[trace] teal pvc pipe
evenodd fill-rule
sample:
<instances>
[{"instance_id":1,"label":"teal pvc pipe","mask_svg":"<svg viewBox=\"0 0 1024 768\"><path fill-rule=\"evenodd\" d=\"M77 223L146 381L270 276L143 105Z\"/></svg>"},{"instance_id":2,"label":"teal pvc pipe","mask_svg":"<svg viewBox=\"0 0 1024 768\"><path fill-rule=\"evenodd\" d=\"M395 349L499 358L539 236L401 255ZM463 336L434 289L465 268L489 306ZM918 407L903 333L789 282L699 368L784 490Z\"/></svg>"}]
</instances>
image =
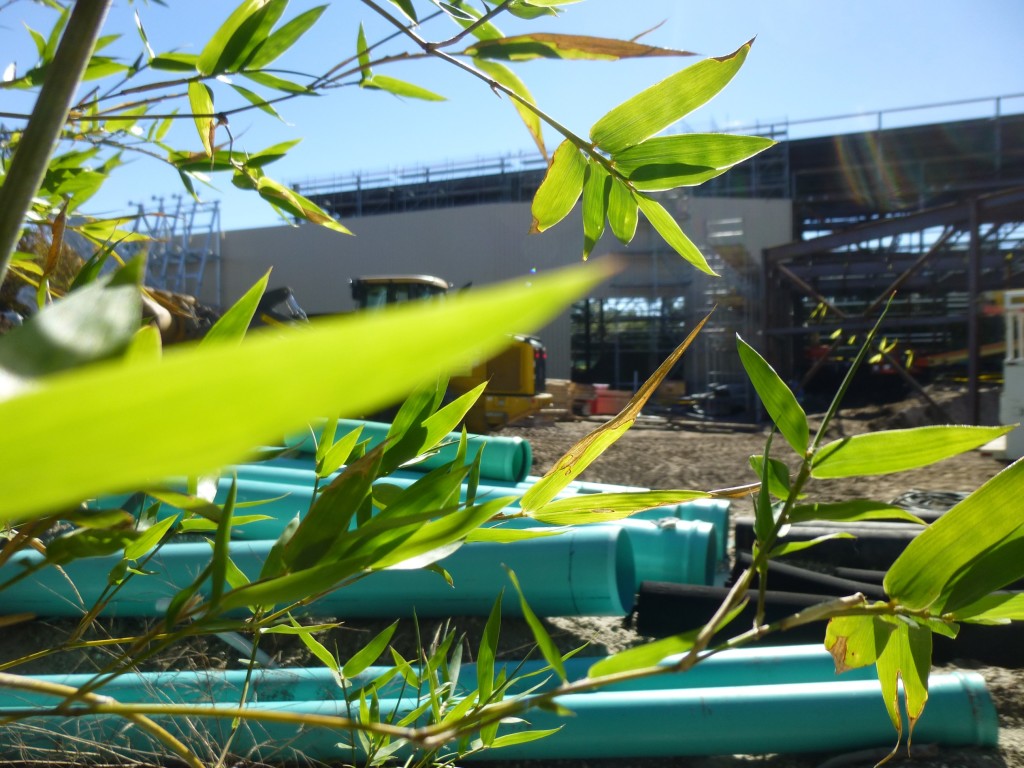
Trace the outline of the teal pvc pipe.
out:
<instances>
[{"instance_id":1,"label":"teal pvc pipe","mask_svg":"<svg viewBox=\"0 0 1024 768\"><path fill-rule=\"evenodd\" d=\"M478 542L466 544L439 562L453 577L455 589L437 574L426 570L391 570L375 572L322 598L307 612L336 617L393 617L406 616L435 617L488 614L499 592L510 585L503 563L515 572L534 612L541 616L624 615L631 609L637 584L632 545L622 528L592 526L568 529L558 535L505 544ZM118 556L80 559L62 566L63 573L46 566L18 583L17 588L0 591L0 613L28 612L51 616L79 616L99 599L111 570L119 563ZM206 542L166 544L146 562L146 570L154 574L127 579L103 615L161 617L171 597L194 580L211 559L211 549ZM229 557L250 579L256 578L274 542L268 541L233 541ZM43 560L41 554L25 550L0 567L0 584ZM520 615L519 600L508 598L501 603L507 615ZM67 579L74 583L82 598L82 604L71 598ZM208 581L201 594L208 597Z\"/></svg>"},{"instance_id":2,"label":"teal pvc pipe","mask_svg":"<svg viewBox=\"0 0 1024 768\"><path fill-rule=\"evenodd\" d=\"M655 691L603 692L563 696L558 703L575 714L570 718L541 710L531 710L520 724L508 725L500 733L561 727L551 737L474 755L475 760L531 760L657 757L694 755L829 752L891 746L895 737L877 682L857 681L846 683L813 683ZM996 713L981 675L961 672L930 677L928 706L914 728L914 741L952 746L996 746L998 733ZM335 761L363 756L356 739L332 729L250 721L233 734L232 751L260 760L278 761L301 756L305 760ZM123 719L111 716L85 716L77 718L45 717L31 719L32 730L9 727L4 751L17 750L23 758L36 749L60 749L70 739L86 738L112 749L141 750L153 747L140 728L125 728ZM171 731L202 739L204 745L222 746L231 730L231 719L194 718L162 721ZM355 712L344 702L327 701L263 702L249 705L252 710L287 711L300 714L354 716ZM417 703L414 699L386 700L380 701L380 713L407 713Z\"/></svg>"},{"instance_id":3,"label":"teal pvc pipe","mask_svg":"<svg viewBox=\"0 0 1024 768\"><path fill-rule=\"evenodd\" d=\"M483 448L481 460L481 476L488 479L516 482L524 480L530 472L532 465L532 449L528 441L515 437L469 434L467 442L467 461L471 462ZM362 426L361 439L369 439L371 447L375 447L385 440L391 425L386 423L370 421L341 419L337 421L336 438ZM452 432L442 442L449 443L434 454L411 467L424 471L429 471L452 461L457 457L457 447L462 433ZM315 453L315 444L312 430L285 438L285 446L309 454ZM318 440L320 430L316 429Z\"/></svg>"},{"instance_id":4,"label":"teal pvc pipe","mask_svg":"<svg viewBox=\"0 0 1024 768\"><path fill-rule=\"evenodd\" d=\"M374 666L347 680L345 689L338 682L333 672L326 668L255 669L249 676L246 670L188 670L123 674L106 682L98 692L124 703L144 701L173 703L239 700L248 676L249 683L248 701L339 701L383 675L393 673L394 667ZM820 644L731 650L707 656L687 672L665 674L623 682L601 689L606 692L623 691L647 691L711 687L769 685L875 679L874 666L857 668L837 677L831 655ZM538 686L536 690L549 690L558 685L556 675L536 674L546 667L546 662L531 659L496 662L495 675L504 670L508 677L528 675L513 691ZM0 688L0 708L53 705L58 698L34 692ZM92 682L95 675L78 673L29 676L35 681L79 688ZM568 681L586 678L589 668L603 658L573 656L563 662ZM476 688L476 664L461 665L457 692L466 694ZM409 690L395 678L379 691L382 697L402 696ZM662 662L662 666L669 666L681 657L674 656Z\"/></svg>"}]
</instances>

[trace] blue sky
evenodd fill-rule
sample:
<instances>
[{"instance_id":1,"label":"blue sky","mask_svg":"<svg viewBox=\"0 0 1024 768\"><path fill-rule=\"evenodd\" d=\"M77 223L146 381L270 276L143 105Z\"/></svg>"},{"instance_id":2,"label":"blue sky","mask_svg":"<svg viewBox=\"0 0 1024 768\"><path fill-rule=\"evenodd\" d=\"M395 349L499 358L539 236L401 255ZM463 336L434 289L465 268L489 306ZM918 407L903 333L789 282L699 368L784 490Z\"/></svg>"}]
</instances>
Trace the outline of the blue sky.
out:
<instances>
[{"instance_id":1,"label":"blue sky","mask_svg":"<svg viewBox=\"0 0 1024 768\"><path fill-rule=\"evenodd\" d=\"M768 3L755 0L584 0L556 19L523 23L499 22L505 32L535 30L629 38L662 22L644 41L712 56L727 54L752 37L757 39L745 66L725 91L679 125L680 129L705 131L987 97L1024 93L1024 68L1020 60L1019 35L1024 26L1024 4L1019 0L980 0L974 4L949 0L865 0L855 3L789 0ZM444 103L409 102L384 93L343 88L316 99L295 100L279 107L287 125L254 110L231 120L237 146L253 152L281 140L304 139L286 159L268 167L268 173L286 184L316 177L536 151L510 105L477 81L440 62L396 66L378 71L421 84L448 97ZM543 108L581 134L599 117L627 97L697 59L693 58L614 62L528 62L516 68ZM138 7L154 48L196 51L233 7L235 2L169 0L169 8L117 0L107 30L134 34L131 12ZM358 25L363 20L371 43L392 30L370 8L355 0L333 1L315 31L281 64L299 71L320 72L353 53ZM127 212L129 200L153 205L152 198L181 192L176 173L141 159L120 170L108 188L92 203L92 213ZM25 1L0 12L0 56L30 66L35 54L21 21L45 30L45 15ZM276 224L280 219L259 200L234 190L226 178L214 178L219 190L205 190L204 199L220 199L225 229ZM994 113L994 102L952 109L888 115L885 126ZM791 127L791 137L875 126L874 119ZM195 130L185 124L172 136L192 149L200 147ZM318 3L307 0L292 0L286 19ZM1003 102L1003 112L1024 112L1024 97ZM445 19L428 25L425 34L448 35ZM217 87L218 106L228 105L228 89ZM547 131L548 145L557 144L556 133Z\"/></svg>"}]
</instances>

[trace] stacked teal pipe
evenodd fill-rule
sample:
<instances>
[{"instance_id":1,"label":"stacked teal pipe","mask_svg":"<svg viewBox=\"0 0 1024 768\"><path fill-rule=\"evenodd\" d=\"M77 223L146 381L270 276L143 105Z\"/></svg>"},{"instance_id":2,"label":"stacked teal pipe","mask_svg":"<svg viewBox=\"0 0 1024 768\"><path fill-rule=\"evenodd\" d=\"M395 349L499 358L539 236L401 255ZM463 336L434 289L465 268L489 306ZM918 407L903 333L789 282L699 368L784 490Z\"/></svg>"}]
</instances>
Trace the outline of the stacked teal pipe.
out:
<instances>
[{"instance_id":1,"label":"stacked teal pipe","mask_svg":"<svg viewBox=\"0 0 1024 768\"><path fill-rule=\"evenodd\" d=\"M293 701L341 701L376 680L386 677L389 681L377 687L380 697L391 698L411 692L408 683L395 674L394 667L372 666L340 683L335 673L325 667L240 670L197 670L126 673L106 681L98 692L122 702L152 701L181 702L238 701L248 684L248 700L256 702ZM838 678L831 655L820 645L798 645L763 648L743 648L707 655L689 670L624 681L601 689L606 692L671 690L742 685L753 686L876 679L874 666L851 669ZM559 680L544 661L538 659L496 661L494 673L521 680L511 690L514 694L526 689L546 691L555 688ZM0 708L53 705L55 698L38 692L0 688ZM31 676L34 681L78 688L96 682L96 675L79 673ZM568 682L584 679L589 669L603 658L574 656L562 661ZM456 685L459 695L469 694L477 685L477 666L471 663L460 666ZM660 663L662 667L670 666L682 657L673 655Z\"/></svg>"},{"instance_id":2,"label":"stacked teal pipe","mask_svg":"<svg viewBox=\"0 0 1024 768\"><path fill-rule=\"evenodd\" d=\"M467 459L471 462L482 449L481 464L481 476L489 480L499 480L509 482L519 482L525 479L530 471L532 463L532 450L528 441L518 437L510 437L470 434L467 441ZM336 438L348 433L362 426L361 439L369 439L372 448L384 441L391 427L388 423L358 420L339 419L336 428ZM456 458L461 433L452 432L442 442L447 443L434 454L414 466L427 471L449 463ZM315 453L315 447L322 428L317 428L285 438L285 446L307 454Z\"/></svg>"},{"instance_id":3,"label":"stacked teal pipe","mask_svg":"<svg viewBox=\"0 0 1024 768\"><path fill-rule=\"evenodd\" d=\"M547 738L478 753L473 759L526 760L656 757L693 755L834 752L893 745L894 732L883 703L879 683L865 680L848 682L818 682L588 693L560 696L558 704L574 713L570 718L542 710L531 710L520 723L507 725L500 733L561 728ZM311 726L299 728L289 723L247 721L244 727L232 732L231 718L192 718L163 718L161 723L173 733L219 750L230 740L232 753L269 762L295 760L329 762L364 758L365 752L355 734ZM996 714L982 677L974 673L954 673L930 677L928 706L914 728L915 743L995 747L998 735ZM50 759L84 739L114 751L148 752L154 746L147 734L116 716L42 716L30 718L25 727L7 726L0 751L25 758L45 749ZM358 717L358 707L336 700L256 702L248 705L249 710ZM419 697L380 700L380 716L408 714L419 704ZM221 706L235 706L237 701L217 701Z\"/></svg>"},{"instance_id":4,"label":"stacked teal pipe","mask_svg":"<svg viewBox=\"0 0 1024 768\"><path fill-rule=\"evenodd\" d=\"M440 575L426 569L378 571L322 597L309 609L319 615L342 617L388 617L407 616L434 617L489 614L499 592L510 585L503 563L514 571L536 614L548 616L593 615L624 616L631 608L637 584L632 543L623 528L593 526L569 529L557 535L506 544L478 542L460 548L439 562L451 575L456 586L452 588ZM121 560L117 555L76 560L61 568L42 567L17 583L17 587L0 591L0 613L28 612L48 616L79 616L101 598L110 572ZM147 574L127 578L102 615L154 617L163 615L171 598L199 575L210 561L211 549L207 542L166 544L144 563ZM230 559L250 580L257 577L273 545L272 541L234 541L229 548ZM0 583L43 564L43 557L35 551L22 551L0 567ZM503 600L506 614L519 615L519 600ZM73 597L67 581L73 582L82 600ZM209 580L199 594L209 598Z\"/></svg>"}]
</instances>

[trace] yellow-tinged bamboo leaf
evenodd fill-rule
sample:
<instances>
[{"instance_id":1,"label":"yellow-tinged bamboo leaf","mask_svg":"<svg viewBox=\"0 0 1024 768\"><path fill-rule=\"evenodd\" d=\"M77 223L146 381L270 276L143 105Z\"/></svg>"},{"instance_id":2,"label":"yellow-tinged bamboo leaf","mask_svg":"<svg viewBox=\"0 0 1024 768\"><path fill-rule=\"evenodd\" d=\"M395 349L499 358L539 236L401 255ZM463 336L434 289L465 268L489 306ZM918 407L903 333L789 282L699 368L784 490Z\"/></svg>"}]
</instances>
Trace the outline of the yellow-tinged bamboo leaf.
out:
<instances>
[{"instance_id":1,"label":"yellow-tinged bamboo leaf","mask_svg":"<svg viewBox=\"0 0 1024 768\"><path fill-rule=\"evenodd\" d=\"M561 528L509 528L496 525L495 526L478 528L470 532L466 538L466 542L482 541L498 543L509 543L558 535L564 532Z\"/></svg>"},{"instance_id":2,"label":"yellow-tinged bamboo leaf","mask_svg":"<svg viewBox=\"0 0 1024 768\"><path fill-rule=\"evenodd\" d=\"M837 674L853 669L874 664L895 626L878 617L862 615L837 616L830 619L826 629L825 646L832 656Z\"/></svg>"},{"instance_id":3,"label":"yellow-tinged bamboo leaf","mask_svg":"<svg viewBox=\"0 0 1024 768\"><path fill-rule=\"evenodd\" d=\"M739 163L773 145L772 140L754 136L737 136L726 134L684 134L680 135L651 138L613 157L616 166L637 190L654 191L673 189L683 186L696 186L722 174Z\"/></svg>"},{"instance_id":4,"label":"yellow-tinged bamboo leaf","mask_svg":"<svg viewBox=\"0 0 1024 768\"><path fill-rule=\"evenodd\" d=\"M484 59L474 59L474 66L490 76L497 82L512 91L529 104L535 104L534 98L524 82L510 69L502 64ZM536 111L516 99L511 99L512 103L531 135L542 156L547 160L548 156L543 137L541 121Z\"/></svg>"},{"instance_id":5,"label":"yellow-tinged bamboo leaf","mask_svg":"<svg viewBox=\"0 0 1024 768\"><path fill-rule=\"evenodd\" d=\"M6 439L20 448L5 458L5 490L0 496L0 521L28 520L82 499L142 487L154 478L202 474L247 458L255 446L267 444L344 405L350 414L365 413L398 400L410 389L436 379L440 372L499 351L507 342L507 333L537 329L615 270L614 261L598 261L581 268L557 271L533 280L528 287L512 284L470 291L440 305L411 303L380 312L327 319L290 333L282 329L251 335L242 345L201 348L181 346L168 350L161 360L127 367L120 363L100 364L42 381L36 389L0 402L0 418ZM407 331L411 327L451 343L427 346ZM117 460L124 445L133 445L133 461ZM345 356L324 355L324 349L346 348ZM61 466L61 483L52 482L52 467ZM283 378L280 369L293 373Z\"/></svg>"},{"instance_id":6,"label":"yellow-tinged bamboo leaf","mask_svg":"<svg viewBox=\"0 0 1024 768\"><path fill-rule=\"evenodd\" d=\"M886 708L897 734L897 741L892 754L899 748L903 732L903 719L900 705L899 684L902 680L909 729L908 744L911 740L914 726L922 713L928 699L928 678L931 662L932 632L908 620L893 620L894 626L878 655L876 666Z\"/></svg>"},{"instance_id":7,"label":"yellow-tinged bamboo leaf","mask_svg":"<svg viewBox=\"0 0 1024 768\"><path fill-rule=\"evenodd\" d=\"M694 56L692 52L648 45L640 42L582 35L534 33L479 41L465 50L462 54L477 57L513 61L523 61L540 58L560 59L616 60L626 58L679 56Z\"/></svg>"},{"instance_id":8,"label":"yellow-tinged bamboo leaf","mask_svg":"<svg viewBox=\"0 0 1024 768\"><path fill-rule=\"evenodd\" d=\"M812 477L822 479L888 474L925 466L980 447L1012 430L1014 426L983 427L950 425L946 426L933 426L860 434L834 441L820 448L812 459Z\"/></svg>"},{"instance_id":9,"label":"yellow-tinged bamboo leaf","mask_svg":"<svg viewBox=\"0 0 1024 768\"><path fill-rule=\"evenodd\" d=\"M743 63L753 41L749 41L732 54L722 57L708 59L693 65L671 76L629 99L613 109L595 123L590 134L592 141L600 148L613 156L640 143L671 125L711 99L731 80Z\"/></svg>"},{"instance_id":10,"label":"yellow-tinged bamboo leaf","mask_svg":"<svg viewBox=\"0 0 1024 768\"><path fill-rule=\"evenodd\" d=\"M583 189L583 218L584 240L583 257L585 261L603 234L608 206L609 196L612 180L606 169L601 164L588 159Z\"/></svg>"},{"instance_id":11,"label":"yellow-tinged bamboo leaf","mask_svg":"<svg viewBox=\"0 0 1024 768\"><path fill-rule=\"evenodd\" d=\"M191 112L205 152L207 156L213 156L213 143L212 139L215 129L214 107L212 93L209 87L201 82L193 81L188 84L188 94Z\"/></svg>"},{"instance_id":12,"label":"yellow-tinged bamboo leaf","mask_svg":"<svg viewBox=\"0 0 1024 768\"><path fill-rule=\"evenodd\" d=\"M520 504L524 512L535 513L547 504L601 454L632 426L647 401L678 361L710 318L710 314L702 319L686 338L666 359L615 417L580 440L539 480L523 495Z\"/></svg>"},{"instance_id":13,"label":"yellow-tinged bamboo leaf","mask_svg":"<svg viewBox=\"0 0 1024 768\"><path fill-rule=\"evenodd\" d=\"M630 189L619 179L613 177L609 195L608 210L608 222L613 233L620 242L627 244L631 241L635 233L638 221L638 204L636 198Z\"/></svg>"},{"instance_id":14,"label":"yellow-tinged bamboo leaf","mask_svg":"<svg viewBox=\"0 0 1024 768\"><path fill-rule=\"evenodd\" d=\"M572 209L582 193L583 184L586 170L586 160L578 148L570 140L564 140L554 153L546 175L534 197L532 204L533 222L530 233L542 232L561 221Z\"/></svg>"},{"instance_id":15,"label":"yellow-tinged bamboo leaf","mask_svg":"<svg viewBox=\"0 0 1024 768\"><path fill-rule=\"evenodd\" d=\"M642 194L635 194L634 198L638 204L640 209L655 229L677 253L701 271L712 276L719 276L710 267L701 251L690 240L683 232L678 223L660 203Z\"/></svg>"},{"instance_id":16,"label":"yellow-tinged bamboo leaf","mask_svg":"<svg viewBox=\"0 0 1024 768\"><path fill-rule=\"evenodd\" d=\"M710 498L708 492L691 490L651 491L590 494L581 494L549 502L535 512L530 513L530 517L546 523L560 525L582 524L621 519L643 511L694 500Z\"/></svg>"},{"instance_id":17,"label":"yellow-tinged bamboo leaf","mask_svg":"<svg viewBox=\"0 0 1024 768\"><path fill-rule=\"evenodd\" d=\"M268 177L262 175L257 182L257 190L259 195L269 202L294 216L298 217L340 233L351 235L352 232L317 205L299 193L290 189Z\"/></svg>"}]
</instances>

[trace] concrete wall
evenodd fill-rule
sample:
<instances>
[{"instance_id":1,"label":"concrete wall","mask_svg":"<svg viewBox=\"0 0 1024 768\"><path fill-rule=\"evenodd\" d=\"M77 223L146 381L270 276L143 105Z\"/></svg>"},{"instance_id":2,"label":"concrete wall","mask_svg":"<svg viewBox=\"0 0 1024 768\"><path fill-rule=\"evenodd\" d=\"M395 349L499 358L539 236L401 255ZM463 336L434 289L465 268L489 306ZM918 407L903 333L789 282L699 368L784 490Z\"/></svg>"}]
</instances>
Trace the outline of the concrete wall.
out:
<instances>
[{"instance_id":1,"label":"concrete wall","mask_svg":"<svg viewBox=\"0 0 1024 768\"><path fill-rule=\"evenodd\" d=\"M362 275L394 273L422 273L440 276L458 287L470 282L480 285L516 278L528 280L530 275L580 261L582 234L578 208L562 223L540 235L528 235L531 218L528 203L501 203L469 207L441 209L359 218L344 222L356 235L350 238L310 224L225 232L221 249L222 296L203 295L205 301L227 306L272 267L270 286L289 285L301 306L312 314L351 310L348 279ZM703 247L716 238L716 222L738 218L742 223L742 242L753 259L759 259L760 249L790 241L791 207L789 201L698 198L665 199L664 203L695 242ZM695 270L673 253L642 219L635 240L625 247L608 234L601 239L591 257L612 253L624 255L631 267L602 288L595 296L682 296L694 290ZM569 377L570 325L568 312L538 333L549 349L549 375L556 378Z\"/></svg>"}]
</instances>

